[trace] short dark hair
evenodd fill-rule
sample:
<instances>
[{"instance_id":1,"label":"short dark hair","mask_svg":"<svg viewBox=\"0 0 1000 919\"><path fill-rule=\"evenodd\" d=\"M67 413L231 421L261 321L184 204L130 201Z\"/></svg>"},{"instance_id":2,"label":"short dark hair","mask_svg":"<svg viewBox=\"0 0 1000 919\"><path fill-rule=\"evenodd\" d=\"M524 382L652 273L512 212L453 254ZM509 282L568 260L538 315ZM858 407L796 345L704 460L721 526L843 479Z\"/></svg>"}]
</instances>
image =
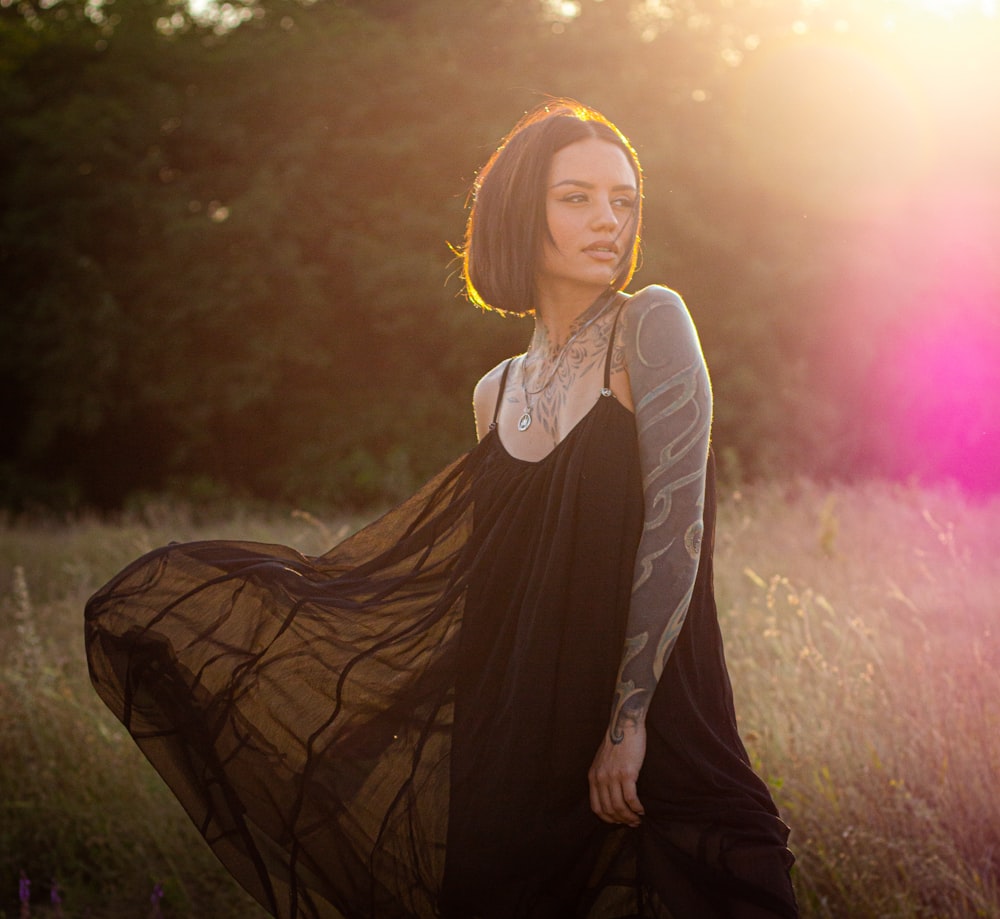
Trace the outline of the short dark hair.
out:
<instances>
[{"instance_id":1,"label":"short dark hair","mask_svg":"<svg viewBox=\"0 0 1000 919\"><path fill-rule=\"evenodd\" d=\"M637 192L631 240L623 252L610 286L622 291L634 275L638 259L641 226L642 173L637 154L625 136L604 115L571 99L556 99L543 104L523 116L480 171L474 183L461 258L467 297L478 306L508 314L527 315L535 310L535 281L544 236L551 237L546 219L545 190L552 158L558 151L578 141L594 137L618 146L626 155L636 176Z\"/></svg>"}]
</instances>

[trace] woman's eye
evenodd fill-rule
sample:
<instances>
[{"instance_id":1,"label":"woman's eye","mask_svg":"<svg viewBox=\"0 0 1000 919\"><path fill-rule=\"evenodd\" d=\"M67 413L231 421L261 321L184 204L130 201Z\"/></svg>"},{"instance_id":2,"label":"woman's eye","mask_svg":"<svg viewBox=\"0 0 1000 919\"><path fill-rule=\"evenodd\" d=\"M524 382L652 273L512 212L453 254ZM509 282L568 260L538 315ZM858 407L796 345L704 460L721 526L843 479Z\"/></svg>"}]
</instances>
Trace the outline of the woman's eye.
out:
<instances>
[{"instance_id":1,"label":"woman's eye","mask_svg":"<svg viewBox=\"0 0 1000 919\"><path fill-rule=\"evenodd\" d=\"M587 204L590 200L587 194L582 192L575 192L563 196L560 200L566 203L575 204ZM628 196L624 196L611 199L611 205L616 208L622 208L628 210L633 209L635 205L635 199Z\"/></svg>"}]
</instances>

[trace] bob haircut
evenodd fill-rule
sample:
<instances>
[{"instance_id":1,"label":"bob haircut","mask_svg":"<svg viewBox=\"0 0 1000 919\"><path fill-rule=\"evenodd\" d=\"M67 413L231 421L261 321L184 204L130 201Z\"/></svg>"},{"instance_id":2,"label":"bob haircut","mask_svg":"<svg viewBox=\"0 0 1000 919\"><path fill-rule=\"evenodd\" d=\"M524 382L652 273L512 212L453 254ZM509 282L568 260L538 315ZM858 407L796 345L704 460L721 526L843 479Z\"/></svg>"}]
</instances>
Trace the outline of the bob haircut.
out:
<instances>
[{"instance_id":1,"label":"bob haircut","mask_svg":"<svg viewBox=\"0 0 1000 919\"><path fill-rule=\"evenodd\" d=\"M638 191L631 226L624 228L632 237L624 247L610 287L622 291L633 277L638 259L641 227L642 173L637 154L625 136L605 116L573 100L559 99L545 103L523 116L478 174L472 190L472 200L461 257L467 297L477 306L505 314L528 315L534 312L536 275L545 236L552 240L546 217L546 187L553 154L578 141L595 138L614 144L624 152L634 172Z\"/></svg>"}]
</instances>

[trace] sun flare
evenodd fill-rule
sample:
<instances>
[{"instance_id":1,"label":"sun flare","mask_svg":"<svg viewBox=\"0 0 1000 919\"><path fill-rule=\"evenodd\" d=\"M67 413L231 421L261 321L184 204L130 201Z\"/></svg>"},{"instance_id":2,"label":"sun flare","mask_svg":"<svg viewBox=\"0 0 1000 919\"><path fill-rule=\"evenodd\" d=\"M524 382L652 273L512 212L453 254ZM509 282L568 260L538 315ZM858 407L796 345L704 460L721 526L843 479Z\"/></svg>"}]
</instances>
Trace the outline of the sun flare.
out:
<instances>
[{"instance_id":1,"label":"sun flare","mask_svg":"<svg viewBox=\"0 0 1000 919\"><path fill-rule=\"evenodd\" d=\"M892 5L930 14L947 19L952 19L967 15L979 15L989 18L995 18L997 14L997 3L993 0L897 0Z\"/></svg>"}]
</instances>

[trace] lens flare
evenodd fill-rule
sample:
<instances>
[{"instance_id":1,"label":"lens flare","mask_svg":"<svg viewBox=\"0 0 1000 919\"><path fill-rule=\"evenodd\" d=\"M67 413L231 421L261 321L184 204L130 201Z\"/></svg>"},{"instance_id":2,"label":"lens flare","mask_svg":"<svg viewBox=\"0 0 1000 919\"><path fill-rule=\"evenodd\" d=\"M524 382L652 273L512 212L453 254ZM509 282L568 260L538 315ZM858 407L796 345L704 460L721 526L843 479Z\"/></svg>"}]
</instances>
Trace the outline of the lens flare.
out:
<instances>
[{"instance_id":1,"label":"lens flare","mask_svg":"<svg viewBox=\"0 0 1000 919\"><path fill-rule=\"evenodd\" d=\"M894 226L895 240L883 241L883 252L893 248L901 257L893 268L916 279L910 287L897 286L898 299L887 303L879 299L888 288L857 289L846 313L842 336L857 335L857 328L866 328L875 343L864 415L859 421L880 431L882 467L891 474L929 479L952 479L974 490L991 490L1000 485L1000 268L993 257L1000 209L989 189L975 187L943 189L921 209L919 218Z\"/></svg>"}]
</instances>

